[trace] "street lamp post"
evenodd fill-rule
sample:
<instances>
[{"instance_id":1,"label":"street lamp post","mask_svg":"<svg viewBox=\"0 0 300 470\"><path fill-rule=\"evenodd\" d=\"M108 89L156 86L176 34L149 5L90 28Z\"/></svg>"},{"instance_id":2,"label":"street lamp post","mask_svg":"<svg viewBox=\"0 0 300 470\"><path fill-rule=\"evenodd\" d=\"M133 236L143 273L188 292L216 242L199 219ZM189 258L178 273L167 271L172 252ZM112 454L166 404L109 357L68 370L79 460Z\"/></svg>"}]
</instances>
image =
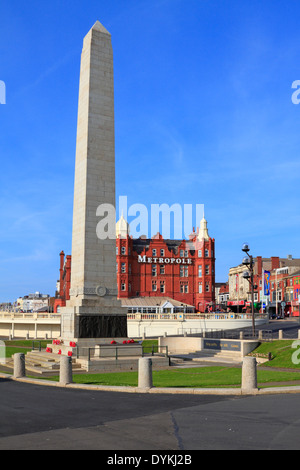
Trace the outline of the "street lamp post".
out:
<instances>
[{"instance_id":1,"label":"street lamp post","mask_svg":"<svg viewBox=\"0 0 300 470\"><path fill-rule=\"evenodd\" d=\"M252 323L252 333L254 337L255 335L255 327L254 306L254 263L253 256L249 254L250 249L248 244L246 243L242 246L242 251L246 253L248 255L243 260L242 264L248 267L248 271L243 272L243 277L248 280L249 283L251 288L251 301Z\"/></svg>"}]
</instances>

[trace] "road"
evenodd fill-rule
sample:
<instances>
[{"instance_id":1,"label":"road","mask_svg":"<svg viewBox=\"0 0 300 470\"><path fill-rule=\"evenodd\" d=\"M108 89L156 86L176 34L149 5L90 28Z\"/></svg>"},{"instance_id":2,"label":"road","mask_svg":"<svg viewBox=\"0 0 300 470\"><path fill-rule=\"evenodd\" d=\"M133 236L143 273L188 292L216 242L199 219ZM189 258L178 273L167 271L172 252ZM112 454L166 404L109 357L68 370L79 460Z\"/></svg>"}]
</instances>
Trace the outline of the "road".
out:
<instances>
[{"instance_id":1,"label":"road","mask_svg":"<svg viewBox=\"0 0 300 470\"><path fill-rule=\"evenodd\" d=\"M287 450L300 448L300 394L291 394L235 397L221 396L165 395L137 394L68 389L27 384L4 379L0 379L0 450L79 450L135 451L134 455L140 451L175 451L186 452L196 450L237 450L276 449Z\"/></svg>"},{"instance_id":2,"label":"road","mask_svg":"<svg viewBox=\"0 0 300 470\"><path fill-rule=\"evenodd\" d=\"M261 327L256 327L257 330L265 330L269 331L273 333L275 340L278 336L278 331L281 330L283 331L283 335L284 339L293 339L298 337L298 329L300 329L300 325L299 321L295 318L289 318L291 319L286 318L288 319L274 320L270 320L269 324L260 326Z\"/></svg>"}]
</instances>

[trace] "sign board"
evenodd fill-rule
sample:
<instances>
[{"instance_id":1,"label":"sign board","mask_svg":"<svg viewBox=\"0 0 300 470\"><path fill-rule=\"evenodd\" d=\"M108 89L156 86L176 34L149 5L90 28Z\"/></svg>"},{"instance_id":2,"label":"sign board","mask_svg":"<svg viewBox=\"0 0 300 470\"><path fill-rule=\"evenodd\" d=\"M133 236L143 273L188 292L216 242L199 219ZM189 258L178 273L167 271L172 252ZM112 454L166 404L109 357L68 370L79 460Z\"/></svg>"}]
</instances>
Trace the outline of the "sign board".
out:
<instances>
[{"instance_id":1,"label":"sign board","mask_svg":"<svg viewBox=\"0 0 300 470\"><path fill-rule=\"evenodd\" d=\"M191 265L192 263L192 259L190 258L177 258L157 257L147 257L146 255L140 256L142 255L138 255L138 263L159 264L176 264Z\"/></svg>"},{"instance_id":2,"label":"sign board","mask_svg":"<svg viewBox=\"0 0 300 470\"><path fill-rule=\"evenodd\" d=\"M204 339L203 346L204 349L215 350L239 351L241 351L241 345L240 341L235 341L208 339Z\"/></svg>"}]
</instances>

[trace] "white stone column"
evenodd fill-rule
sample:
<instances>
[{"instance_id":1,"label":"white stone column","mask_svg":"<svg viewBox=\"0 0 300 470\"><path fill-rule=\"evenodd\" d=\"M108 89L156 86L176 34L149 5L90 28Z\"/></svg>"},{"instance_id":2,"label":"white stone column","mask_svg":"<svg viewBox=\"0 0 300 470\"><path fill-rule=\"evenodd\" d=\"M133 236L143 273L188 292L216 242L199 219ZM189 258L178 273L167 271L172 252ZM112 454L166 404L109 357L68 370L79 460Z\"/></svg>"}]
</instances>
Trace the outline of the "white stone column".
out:
<instances>
[{"instance_id":1,"label":"white stone column","mask_svg":"<svg viewBox=\"0 0 300 470\"><path fill-rule=\"evenodd\" d=\"M242 393L249 394L257 392L258 388L257 387L257 362L255 357L244 357L243 359L242 370Z\"/></svg>"},{"instance_id":2,"label":"white stone column","mask_svg":"<svg viewBox=\"0 0 300 470\"><path fill-rule=\"evenodd\" d=\"M14 370L13 377L16 378L21 378L26 376L25 369L25 354L21 353L18 353L14 354Z\"/></svg>"},{"instance_id":3,"label":"white stone column","mask_svg":"<svg viewBox=\"0 0 300 470\"><path fill-rule=\"evenodd\" d=\"M59 383L62 385L66 385L73 382L72 371L72 358L68 356L62 356L60 360L60 376Z\"/></svg>"},{"instance_id":4,"label":"white stone column","mask_svg":"<svg viewBox=\"0 0 300 470\"><path fill-rule=\"evenodd\" d=\"M139 358L138 369L138 387L144 389L152 388L153 386L152 371L152 359L148 358L141 358L140 360Z\"/></svg>"}]
</instances>

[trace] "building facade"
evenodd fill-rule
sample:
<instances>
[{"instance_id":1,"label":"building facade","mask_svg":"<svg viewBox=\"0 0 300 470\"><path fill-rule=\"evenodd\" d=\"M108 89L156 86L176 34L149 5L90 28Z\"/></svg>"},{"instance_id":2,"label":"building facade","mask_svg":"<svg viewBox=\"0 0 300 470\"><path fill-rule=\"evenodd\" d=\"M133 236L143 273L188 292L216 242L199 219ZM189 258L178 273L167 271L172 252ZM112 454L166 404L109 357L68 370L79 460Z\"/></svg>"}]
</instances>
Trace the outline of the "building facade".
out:
<instances>
[{"instance_id":1,"label":"building facade","mask_svg":"<svg viewBox=\"0 0 300 470\"><path fill-rule=\"evenodd\" d=\"M70 294L69 294L71 283L71 255L64 256L66 254L62 251L59 256L60 256L60 277L57 283L56 292L56 297L54 303L54 311L55 313L59 312L60 308L66 306L66 301L70 299Z\"/></svg>"},{"instance_id":2,"label":"building facade","mask_svg":"<svg viewBox=\"0 0 300 470\"><path fill-rule=\"evenodd\" d=\"M215 240L209 237L206 218L202 219L198 230L190 235L189 240L165 240L159 233L150 239L141 237L134 240L130 235L129 225L122 216L116 226L116 265L118 292L118 298L123 299L161 297L173 299L178 302L192 306L199 312L205 312L212 308L215 301ZM61 255L59 288L57 292L57 307L63 306L69 295L71 267L71 259L69 255L65 261L63 251Z\"/></svg>"},{"instance_id":3,"label":"building facade","mask_svg":"<svg viewBox=\"0 0 300 470\"><path fill-rule=\"evenodd\" d=\"M284 258L275 257L265 258L259 256L254 259L254 305L256 310L261 312L268 311L271 316L281 317L288 316L299 316L300 263L300 259L295 259L291 256ZM243 277L243 273L248 270L246 265L240 265L229 270L229 298L227 303L228 307L235 311L244 311L251 308L251 288L248 280ZM264 272L269 272L269 294L265 295Z\"/></svg>"},{"instance_id":4,"label":"building facade","mask_svg":"<svg viewBox=\"0 0 300 470\"><path fill-rule=\"evenodd\" d=\"M41 310L50 311L51 304L51 300L49 294L42 294L39 292L34 292L36 293L26 295L26 296L18 298L14 304L13 309L22 313L29 313L38 312Z\"/></svg>"}]
</instances>

